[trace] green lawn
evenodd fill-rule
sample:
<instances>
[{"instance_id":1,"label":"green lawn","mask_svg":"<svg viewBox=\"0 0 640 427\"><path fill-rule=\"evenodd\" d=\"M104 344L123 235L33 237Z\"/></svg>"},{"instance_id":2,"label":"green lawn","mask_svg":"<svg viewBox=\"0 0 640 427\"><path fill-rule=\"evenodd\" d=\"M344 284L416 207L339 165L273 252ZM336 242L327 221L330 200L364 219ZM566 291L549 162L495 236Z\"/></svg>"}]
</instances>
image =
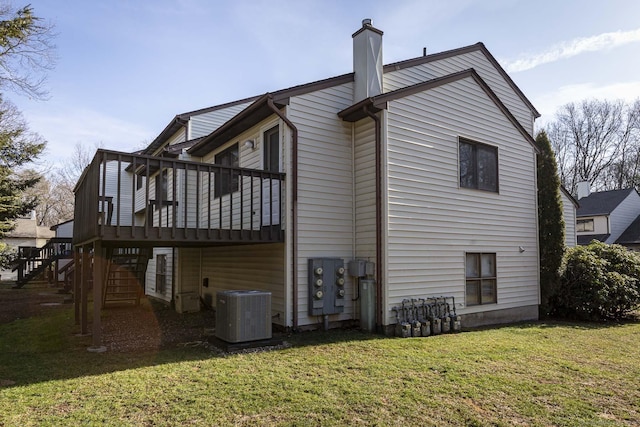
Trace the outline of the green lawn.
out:
<instances>
[{"instance_id":1,"label":"green lawn","mask_svg":"<svg viewBox=\"0 0 640 427\"><path fill-rule=\"evenodd\" d=\"M612 326L560 323L522 325L425 338L402 339L368 335L353 331L302 333L286 338L291 347L281 350L221 356L204 347L182 348L143 354L87 353L88 338L75 336L71 310L65 309L0 326L0 426L55 425L310 425L415 425L420 426L467 425L612 426L640 424L640 322Z\"/></svg>"}]
</instances>

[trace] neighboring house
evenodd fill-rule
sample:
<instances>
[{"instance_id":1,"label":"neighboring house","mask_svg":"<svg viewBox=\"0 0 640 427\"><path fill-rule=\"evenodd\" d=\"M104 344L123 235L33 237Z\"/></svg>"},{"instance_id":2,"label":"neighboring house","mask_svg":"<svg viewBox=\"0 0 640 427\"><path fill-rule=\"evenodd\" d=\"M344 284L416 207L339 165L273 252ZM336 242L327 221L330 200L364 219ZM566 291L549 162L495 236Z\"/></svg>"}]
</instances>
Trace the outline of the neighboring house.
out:
<instances>
[{"instance_id":1,"label":"neighboring house","mask_svg":"<svg viewBox=\"0 0 640 427\"><path fill-rule=\"evenodd\" d=\"M577 210L580 206L577 200L562 186L560 186L561 192L561 198L563 206L563 219L565 223L565 245L568 247L574 247L577 245L577 241L576 220Z\"/></svg>"},{"instance_id":2,"label":"neighboring house","mask_svg":"<svg viewBox=\"0 0 640 427\"><path fill-rule=\"evenodd\" d=\"M628 189L596 192L590 193L585 183L580 183L578 194L578 202L580 206L577 210L576 220L577 240L579 245L585 245L594 239L606 243L616 243L621 236L640 214L640 196L636 190L632 188Z\"/></svg>"},{"instance_id":3,"label":"neighboring house","mask_svg":"<svg viewBox=\"0 0 640 427\"><path fill-rule=\"evenodd\" d=\"M18 251L20 247L26 250L31 250L28 248L38 248L44 246L50 238L54 237L54 232L47 227L37 225L35 210L29 216L16 219L16 227L2 238L2 242L7 244L10 248ZM3 280L17 280L17 272L9 270L1 270L0 274Z\"/></svg>"},{"instance_id":4,"label":"neighboring house","mask_svg":"<svg viewBox=\"0 0 640 427\"><path fill-rule=\"evenodd\" d=\"M75 254L108 253L113 248L154 247L146 275L146 293L177 302L194 296L215 307L217 290L260 289L271 292L273 324L296 330L351 322L364 316L358 300L365 279L375 279L375 326L388 332L397 321L392 309L406 299L453 295L467 326L537 319L539 299L536 187L536 149L532 134L538 113L482 43L382 66L382 33L366 20L353 37L355 72L177 116L142 153L129 154L100 150L76 187ZM352 259L370 261L358 278L342 272ZM94 278L94 290L101 295L103 283L99 275Z\"/></svg>"},{"instance_id":5,"label":"neighboring house","mask_svg":"<svg viewBox=\"0 0 640 427\"><path fill-rule=\"evenodd\" d=\"M57 274L56 282L60 283L65 283L69 273L73 259L69 258L62 258L57 260L56 259L54 270ZM55 232L55 239L72 238L73 236L73 219L52 226L50 229ZM60 243L60 251L64 251L66 250L71 251L71 245L67 243Z\"/></svg>"},{"instance_id":6,"label":"neighboring house","mask_svg":"<svg viewBox=\"0 0 640 427\"><path fill-rule=\"evenodd\" d=\"M616 241L617 244L623 245L632 250L636 251L640 251L640 212L639 215L620 236Z\"/></svg>"}]
</instances>

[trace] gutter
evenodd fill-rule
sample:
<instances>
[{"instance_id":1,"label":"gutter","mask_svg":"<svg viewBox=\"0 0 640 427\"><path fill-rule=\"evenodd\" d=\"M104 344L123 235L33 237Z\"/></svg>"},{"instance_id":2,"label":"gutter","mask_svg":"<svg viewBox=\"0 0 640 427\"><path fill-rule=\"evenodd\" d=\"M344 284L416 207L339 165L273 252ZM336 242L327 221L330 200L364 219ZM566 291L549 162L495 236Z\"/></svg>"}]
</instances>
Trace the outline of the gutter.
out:
<instances>
[{"instance_id":1,"label":"gutter","mask_svg":"<svg viewBox=\"0 0 640 427\"><path fill-rule=\"evenodd\" d=\"M382 328L383 313L382 300L382 189L381 180L382 176L381 165L382 156L381 137L381 122L380 118L369 110L368 105L363 106L363 112L373 120L375 124L375 182L376 204L376 273L377 280L376 283L376 324L378 328Z\"/></svg>"},{"instance_id":2,"label":"gutter","mask_svg":"<svg viewBox=\"0 0 640 427\"><path fill-rule=\"evenodd\" d=\"M295 332L298 328L298 309L297 298L298 294L297 259L297 204L298 184L297 180L298 172L298 131L296 127L277 107L273 101L273 99L270 95L267 99L267 105L290 129L292 133L292 141L291 154L292 152L291 167L292 205L291 231L292 241L292 251L293 255L292 262L292 293L293 329Z\"/></svg>"}]
</instances>

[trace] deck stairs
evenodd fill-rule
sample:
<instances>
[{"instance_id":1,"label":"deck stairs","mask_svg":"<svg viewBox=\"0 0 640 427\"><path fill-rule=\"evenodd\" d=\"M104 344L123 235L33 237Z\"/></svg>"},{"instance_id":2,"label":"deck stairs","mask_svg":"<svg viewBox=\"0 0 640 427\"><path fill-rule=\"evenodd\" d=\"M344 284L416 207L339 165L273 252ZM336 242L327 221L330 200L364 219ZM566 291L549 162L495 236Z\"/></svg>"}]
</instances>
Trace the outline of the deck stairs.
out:
<instances>
[{"instance_id":1,"label":"deck stairs","mask_svg":"<svg viewBox=\"0 0 640 427\"><path fill-rule=\"evenodd\" d=\"M21 248L15 265L12 271L17 271L17 279L14 288L21 288L34 279L44 273L46 269L56 261L65 258L71 258L71 253L70 249L71 243L71 239L63 238L52 238L45 245L39 248Z\"/></svg>"},{"instance_id":2,"label":"deck stairs","mask_svg":"<svg viewBox=\"0 0 640 427\"><path fill-rule=\"evenodd\" d=\"M144 292L145 277L148 263L152 250L148 248L116 248L107 248L107 269L103 294L103 308L119 305L132 305L136 306L140 304L140 299Z\"/></svg>"}]
</instances>

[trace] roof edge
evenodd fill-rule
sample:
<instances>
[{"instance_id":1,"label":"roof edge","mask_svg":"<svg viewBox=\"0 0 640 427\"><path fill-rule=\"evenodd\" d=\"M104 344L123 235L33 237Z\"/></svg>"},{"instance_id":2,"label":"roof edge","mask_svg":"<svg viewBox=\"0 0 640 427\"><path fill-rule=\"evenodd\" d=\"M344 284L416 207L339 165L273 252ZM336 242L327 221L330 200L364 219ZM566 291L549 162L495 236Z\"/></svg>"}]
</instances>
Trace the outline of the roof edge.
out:
<instances>
[{"instance_id":1,"label":"roof edge","mask_svg":"<svg viewBox=\"0 0 640 427\"><path fill-rule=\"evenodd\" d=\"M506 81L532 112L536 118L542 116L511 78L504 69L481 41L476 44L441 52L388 64L383 67L383 72L391 72L415 66L464 54L476 51L482 52L485 56L494 66Z\"/></svg>"},{"instance_id":2,"label":"roof edge","mask_svg":"<svg viewBox=\"0 0 640 427\"><path fill-rule=\"evenodd\" d=\"M372 107L378 108L375 112L385 109L388 102L410 95L432 89L467 78L472 78L480 87L501 111L504 115L525 138L533 148L536 153L540 152L533 137L531 136L477 72L472 68L467 69L402 88L369 98L367 98L339 112L338 116L344 120L349 121L356 121L366 117L366 109Z\"/></svg>"}]
</instances>

